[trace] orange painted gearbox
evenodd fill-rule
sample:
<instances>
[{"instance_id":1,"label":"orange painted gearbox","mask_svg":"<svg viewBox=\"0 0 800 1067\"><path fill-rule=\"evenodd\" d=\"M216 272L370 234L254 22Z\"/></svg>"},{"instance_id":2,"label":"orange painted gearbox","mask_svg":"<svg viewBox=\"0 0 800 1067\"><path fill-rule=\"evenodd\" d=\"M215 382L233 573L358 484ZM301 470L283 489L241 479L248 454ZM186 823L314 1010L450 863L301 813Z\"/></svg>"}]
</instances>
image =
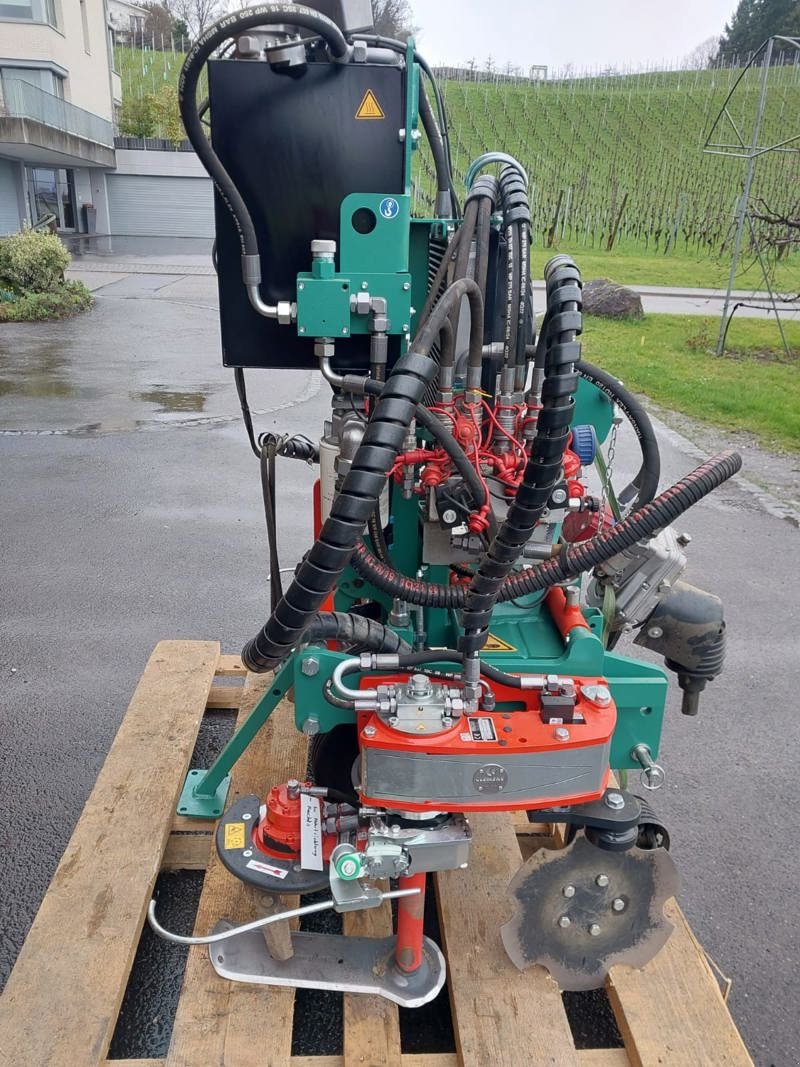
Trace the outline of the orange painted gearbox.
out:
<instances>
[{"instance_id":1,"label":"orange painted gearbox","mask_svg":"<svg viewBox=\"0 0 800 1067\"><path fill-rule=\"evenodd\" d=\"M534 809L599 800L609 783L609 752L618 712L612 699L603 705L586 696L585 687L608 686L603 677L571 677L577 699L567 722L548 710L543 718L540 690L521 690L492 682L498 709L454 717L452 725L435 733L421 721L418 732L406 732L389 725L375 712L361 713L358 718L359 744L362 756L362 803L382 808L416 811L464 811ZM369 686L406 683L408 676L369 677ZM424 718L426 708L420 707L420 719Z\"/></svg>"}]
</instances>

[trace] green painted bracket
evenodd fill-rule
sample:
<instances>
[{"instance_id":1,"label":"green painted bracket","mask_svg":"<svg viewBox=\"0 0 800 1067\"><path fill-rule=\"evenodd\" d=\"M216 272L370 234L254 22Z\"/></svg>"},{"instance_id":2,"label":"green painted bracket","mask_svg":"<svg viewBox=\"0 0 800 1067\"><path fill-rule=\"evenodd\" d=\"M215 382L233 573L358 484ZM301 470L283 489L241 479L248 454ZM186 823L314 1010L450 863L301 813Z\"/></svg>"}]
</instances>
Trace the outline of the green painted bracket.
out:
<instances>
[{"instance_id":1,"label":"green painted bracket","mask_svg":"<svg viewBox=\"0 0 800 1067\"><path fill-rule=\"evenodd\" d=\"M187 775L176 809L178 814L195 818L217 818L222 814L230 783L230 771L291 687L294 673L294 656L290 656L275 676L272 685L255 707L247 719L234 734L208 769L193 768Z\"/></svg>"}]
</instances>

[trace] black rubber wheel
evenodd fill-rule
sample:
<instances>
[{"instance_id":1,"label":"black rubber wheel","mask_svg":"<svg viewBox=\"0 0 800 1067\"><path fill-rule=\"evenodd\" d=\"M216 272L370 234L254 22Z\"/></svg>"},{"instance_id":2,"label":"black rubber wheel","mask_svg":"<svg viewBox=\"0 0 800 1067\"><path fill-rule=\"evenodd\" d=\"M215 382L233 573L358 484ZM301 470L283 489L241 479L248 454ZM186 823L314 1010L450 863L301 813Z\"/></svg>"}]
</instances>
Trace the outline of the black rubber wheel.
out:
<instances>
[{"instance_id":1,"label":"black rubber wheel","mask_svg":"<svg viewBox=\"0 0 800 1067\"><path fill-rule=\"evenodd\" d=\"M352 768L359 755L356 728L354 724L340 724L328 732L315 735L312 739L309 748L309 766L312 778L316 785L328 787L347 794L353 794Z\"/></svg>"}]
</instances>

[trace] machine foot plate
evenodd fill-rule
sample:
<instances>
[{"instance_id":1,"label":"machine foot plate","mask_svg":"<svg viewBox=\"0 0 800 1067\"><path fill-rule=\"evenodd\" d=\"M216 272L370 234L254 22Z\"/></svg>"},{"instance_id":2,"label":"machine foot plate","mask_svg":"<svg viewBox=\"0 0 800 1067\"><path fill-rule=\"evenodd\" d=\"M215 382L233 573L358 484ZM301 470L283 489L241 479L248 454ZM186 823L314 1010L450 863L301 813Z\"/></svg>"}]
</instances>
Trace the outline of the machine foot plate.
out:
<instances>
[{"instance_id":1,"label":"machine foot plate","mask_svg":"<svg viewBox=\"0 0 800 1067\"><path fill-rule=\"evenodd\" d=\"M207 796L196 796L194 791L207 773L205 769L193 769L188 772L176 809L177 813L182 816L209 819L215 819L222 815L231 779L230 774L224 778L213 795Z\"/></svg>"},{"instance_id":2,"label":"machine foot plate","mask_svg":"<svg viewBox=\"0 0 800 1067\"><path fill-rule=\"evenodd\" d=\"M407 1008L418 1007L434 999L444 985L446 974L445 960L439 947L428 938L424 938L424 962L416 973L407 975L398 970L394 962L395 937L368 938L306 932L292 932L293 957L284 961L276 961L269 955L262 932L256 929L209 946L209 956L214 969L220 976L233 981L378 995ZM223 920L214 925L213 934L231 929L234 924Z\"/></svg>"}]
</instances>

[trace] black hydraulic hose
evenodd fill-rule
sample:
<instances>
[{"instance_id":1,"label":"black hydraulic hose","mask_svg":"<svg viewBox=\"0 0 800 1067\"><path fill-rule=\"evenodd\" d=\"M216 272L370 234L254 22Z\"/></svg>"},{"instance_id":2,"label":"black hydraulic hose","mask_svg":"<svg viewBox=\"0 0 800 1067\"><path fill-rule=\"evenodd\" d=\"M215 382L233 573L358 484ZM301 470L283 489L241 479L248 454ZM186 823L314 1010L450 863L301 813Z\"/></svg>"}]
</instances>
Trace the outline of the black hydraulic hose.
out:
<instances>
[{"instance_id":1,"label":"black hydraulic hose","mask_svg":"<svg viewBox=\"0 0 800 1067\"><path fill-rule=\"evenodd\" d=\"M420 84L419 103L420 115L434 162L437 182L437 196L435 208L436 217L445 218L451 218L453 213L451 190L452 182L444 140L423 84Z\"/></svg>"},{"instance_id":2,"label":"black hydraulic hose","mask_svg":"<svg viewBox=\"0 0 800 1067\"><path fill-rule=\"evenodd\" d=\"M457 253L462 239L462 229L458 228L453 235L448 244L436 274L430 286L426 300L419 319L420 326L426 322L441 295L441 290L445 282L448 270L454 257Z\"/></svg>"},{"instance_id":3,"label":"black hydraulic hose","mask_svg":"<svg viewBox=\"0 0 800 1067\"><path fill-rule=\"evenodd\" d=\"M574 579L582 573L600 565L644 538L649 538L673 522L688 509L739 471L742 465L741 457L735 452L726 451L710 459L598 538L565 549L556 557L505 579L498 598L498 602L506 602ZM380 563L363 543L356 546L351 561L354 570L382 592L413 604L457 610L463 608L467 593L463 586L447 586L406 577Z\"/></svg>"},{"instance_id":4,"label":"black hydraulic hose","mask_svg":"<svg viewBox=\"0 0 800 1067\"><path fill-rule=\"evenodd\" d=\"M474 654L482 647L486 639L493 609L505 580L518 560L550 500L551 494L563 475L563 459L569 438L578 380L576 367L580 359L580 343L576 340L582 329L582 296L579 270L568 256L556 256L545 266L548 306L552 311L546 339L547 349L541 411L537 421L537 432L521 483L507 513L506 518L481 561L467 591L462 621L465 631L459 642L460 650Z\"/></svg>"},{"instance_id":5,"label":"black hydraulic hose","mask_svg":"<svg viewBox=\"0 0 800 1067\"><path fill-rule=\"evenodd\" d=\"M279 665L302 638L313 615L319 610L344 570L381 493L424 393L438 370L429 353L439 335L442 321L465 295L470 302L471 316L470 348L482 347L483 323L482 297L474 282L463 278L450 286L418 333L409 352L398 360L382 390L371 419L342 486L318 537L297 570L294 580L258 635L244 647L242 656L247 668L263 673Z\"/></svg>"},{"instance_id":6,"label":"black hydraulic hose","mask_svg":"<svg viewBox=\"0 0 800 1067\"><path fill-rule=\"evenodd\" d=\"M331 20L310 8L286 3L260 3L240 13L225 16L210 26L195 42L187 56L179 77L178 88L179 107L186 134L232 216L239 233L243 259L243 275L246 285L258 285L260 281L259 252L255 228L248 208L205 134L197 105L197 86L204 65L216 48L229 38L250 28L278 23L310 29L325 40L335 61L347 61L352 50L338 26Z\"/></svg>"},{"instance_id":7,"label":"black hydraulic hose","mask_svg":"<svg viewBox=\"0 0 800 1067\"><path fill-rule=\"evenodd\" d=\"M366 651L406 654L411 652L411 646L392 629L375 620L354 613L353 612L319 612L313 616L305 633L304 640L309 642L335 640L339 641L349 646L360 646Z\"/></svg>"},{"instance_id":8,"label":"black hydraulic hose","mask_svg":"<svg viewBox=\"0 0 800 1067\"><path fill-rule=\"evenodd\" d=\"M483 483L478 474L475 466L456 439L439 418L421 403L415 413L418 425L429 432L447 453L457 471L469 489L476 507L479 508L490 502L487 497ZM383 388L382 384L365 378L361 384L367 395L379 396Z\"/></svg>"},{"instance_id":9,"label":"black hydraulic hose","mask_svg":"<svg viewBox=\"0 0 800 1067\"><path fill-rule=\"evenodd\" d=\"M525 362L525 326L528 291L529 267L529 252L528 229L531 221L526 182L518 167L506 166L501 172L498 184L500 202L502 206L507 245L508 269L507 311L504 356L504 366L516 366Z\"/></svg>"},{"instance_id":10,"label":"black hydraulic hose","mask_svg":"<svg viewBox=\"0 0 800 1067\"><path fill-rule=\"evenodd\" d=\"M651 422L645 409L620 381L606 371L582 360L578 370L581 377L607 395L621 410L631 425L637 437L642 455L642 464L636 476L616 497L621 505L635 504L640 506L651 501L657 492L660 475L660 457L657 438Z\"/></svg>"},{"instance_id":11,"label":"black hydraulic hose","mask_svg":"<svg viewBox=\"0 0 800 1067\"><path fill-rule=\"evenodd\" d=\"M391 562L387 543L386 542L380 512L380 502L375 507L368 520L367 526L367 530L376 555L382 562L387 563Z\"/></svg>"}]
</instances>

